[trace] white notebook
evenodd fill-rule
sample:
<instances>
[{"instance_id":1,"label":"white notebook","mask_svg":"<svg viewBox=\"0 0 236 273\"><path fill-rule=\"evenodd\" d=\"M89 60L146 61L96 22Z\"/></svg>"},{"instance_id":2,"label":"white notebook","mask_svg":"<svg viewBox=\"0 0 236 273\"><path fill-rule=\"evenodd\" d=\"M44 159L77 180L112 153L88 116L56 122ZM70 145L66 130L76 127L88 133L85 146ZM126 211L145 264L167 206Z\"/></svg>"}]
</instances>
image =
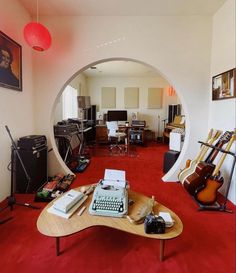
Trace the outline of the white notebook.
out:
<instances>
[{"instance_id":1,"label":"white notebook","mask_svg":"<svg viewBox=\"0 0 236 273\"><path fill-rule=\"evenodd\" d=\"M66 213L60 211L54 208L53 205L47 209L47 212L51 213L58 216L68 219L74 214L77 210L85 201L88 197L87 195L83 195L85 196L79 201Z\"/></svg>"},{"instance_id":2,"label":"white notebook","mask_svg":"<svg viewBox=\"0 0 236 273\"><path fill-rule=\"evenodd\" d=\"M53 204L53 208L60 211L64 213L66 213L77 203L84 197L84 194L78 191L71 189L56 200Z\"/></svg>"}]
</instances>

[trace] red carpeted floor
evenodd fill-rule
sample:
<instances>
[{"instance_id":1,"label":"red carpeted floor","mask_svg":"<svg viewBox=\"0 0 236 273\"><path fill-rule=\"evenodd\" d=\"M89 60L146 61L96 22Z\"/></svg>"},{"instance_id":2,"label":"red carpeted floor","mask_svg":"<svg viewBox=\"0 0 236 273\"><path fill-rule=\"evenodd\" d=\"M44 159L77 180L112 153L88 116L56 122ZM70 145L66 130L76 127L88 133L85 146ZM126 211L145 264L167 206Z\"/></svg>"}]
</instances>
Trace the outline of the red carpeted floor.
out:
<instances>
[{"instance_id":1,"label":"red carpeted floor","mask_svg":"<svg viewBox=\"0 0 236 273\"><path fill-rule=\"evenodd\" d=\"M0 214L0 221L8 216L13 216L12 220L0 225L0 273L42 273L47 272L54 273L119 273L127 272L132 273L200 273L236 273L235 253L236 249L236 223L235 219L236 207L229 202L227 207L233 210L233 214L211 211L198 211L198 207L179 183L165 183L161 181L163 160L163 155L167 147L161 144L154 143L145 147L137 147L136 152L129 156L109 156L104 154L94 153L89 166L83 173L78 174L76 179L73 183L72 187L96 182L103 177L105 168L109 168L125 170L131 189L145 194L149 196L154 195L157 200L178 214L184 224L184 231L178 238L166 242L164 262L159 262L159 241L148 239L103 227L94 227L77 234L61 239L61 245L62 255L55 257L55 239L44 236L37 231L36 224L39 213L46 204L36 203L41 207L39 211L15 205L13 211L6 210ZM16 195L17 201L22 202L33 202L33 195Z\"/></svg>"}]
</instances>

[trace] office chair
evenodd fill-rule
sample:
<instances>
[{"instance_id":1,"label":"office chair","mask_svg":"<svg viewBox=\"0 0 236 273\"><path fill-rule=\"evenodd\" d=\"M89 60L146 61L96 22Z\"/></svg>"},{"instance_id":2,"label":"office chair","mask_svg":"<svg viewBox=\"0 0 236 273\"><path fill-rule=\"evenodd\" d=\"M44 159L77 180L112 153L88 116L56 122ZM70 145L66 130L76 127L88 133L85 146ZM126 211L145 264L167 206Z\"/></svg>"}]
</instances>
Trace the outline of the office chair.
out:
<instances>
[{"instance_id":1,"label":"office chair","mask_svg":"<svg viewBox=\"0 0 236 273\"><path fill-rule=\"evenodd\" d=\"M118 144L123 140L125 140L125 144L127 144L127 136L125 132L123 132L119 131L118 122L116 121L108 121L106 122L108 133L108 139L111 144L109 147L111 153L115 148L117 151L117 148L119 152L123 152L123 147L120 145ZM112 144L114 141L115 141L115 144Z\"/></svg>"}]
</instances>

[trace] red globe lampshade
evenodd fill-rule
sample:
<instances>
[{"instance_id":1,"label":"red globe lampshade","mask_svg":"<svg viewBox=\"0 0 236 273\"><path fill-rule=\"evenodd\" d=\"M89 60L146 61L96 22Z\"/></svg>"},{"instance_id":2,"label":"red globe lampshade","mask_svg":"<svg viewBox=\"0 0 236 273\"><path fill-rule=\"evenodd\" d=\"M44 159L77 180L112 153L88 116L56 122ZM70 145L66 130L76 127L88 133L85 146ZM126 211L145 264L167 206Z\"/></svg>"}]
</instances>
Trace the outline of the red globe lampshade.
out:
<instances>
[{"instance_id":1,"label":"red globe lampshade","mask_svg":"<svg viewBox=\"0 0 236 273\"><path fill-rule=\"evenodd\" d=\"M24 28L24 37L29 46L36 50L41 51L47 50L50 46L51 44L51 36L47 28L41 24L39 23L33 22L29 22Z\"/></svg>"}]
</instances>

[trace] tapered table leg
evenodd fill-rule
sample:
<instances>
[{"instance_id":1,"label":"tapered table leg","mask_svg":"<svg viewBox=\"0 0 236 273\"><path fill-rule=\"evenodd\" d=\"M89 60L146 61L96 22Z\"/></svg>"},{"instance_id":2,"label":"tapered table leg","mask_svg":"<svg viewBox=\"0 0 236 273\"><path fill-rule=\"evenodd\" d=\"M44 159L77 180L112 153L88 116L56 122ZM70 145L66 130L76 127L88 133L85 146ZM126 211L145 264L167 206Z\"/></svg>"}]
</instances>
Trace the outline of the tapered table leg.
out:
<instances>
[{"instance_id":1,"label":"tapered table leg","mask_svg":"<svg viewBox=\"0 0 236 273\"><path fill-rule=\"evenodd\" d=\"M163 261L164 257L164 250L165 244L165 240L160 239L160 261Z\"/></svg>"},{"instance_id":2,"label":"tapered table leg","mask_svg":"<svg viewBox=\"0 0 236 273\"><path fill-rule=\"evenodd\" d=\"M59 256L60 254L60 237L56 237L56 256Z\"/></svg>"}]
</instances>

